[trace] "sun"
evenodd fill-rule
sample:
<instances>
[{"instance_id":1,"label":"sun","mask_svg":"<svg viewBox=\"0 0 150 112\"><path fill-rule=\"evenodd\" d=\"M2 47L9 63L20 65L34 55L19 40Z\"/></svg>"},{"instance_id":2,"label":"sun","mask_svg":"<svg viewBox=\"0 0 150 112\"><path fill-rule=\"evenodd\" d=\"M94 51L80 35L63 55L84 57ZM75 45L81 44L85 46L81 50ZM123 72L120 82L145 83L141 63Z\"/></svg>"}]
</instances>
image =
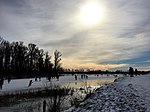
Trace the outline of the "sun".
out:
<instances>
[{"instance_id":1,"label":"sun","mask_svg":"<svg viewBox=\"0 0 150 112\"><path fill-rule=\"evenodd\" d=\"M97 23L101 20L103 14L102 13L102 7L99 7L101 6L97 3L93 2L94 3L89 3L85 4L82 8L81 6L80 15L80 20L83 24L88 25L93 25Z\"/></svg>"}]
</instances>

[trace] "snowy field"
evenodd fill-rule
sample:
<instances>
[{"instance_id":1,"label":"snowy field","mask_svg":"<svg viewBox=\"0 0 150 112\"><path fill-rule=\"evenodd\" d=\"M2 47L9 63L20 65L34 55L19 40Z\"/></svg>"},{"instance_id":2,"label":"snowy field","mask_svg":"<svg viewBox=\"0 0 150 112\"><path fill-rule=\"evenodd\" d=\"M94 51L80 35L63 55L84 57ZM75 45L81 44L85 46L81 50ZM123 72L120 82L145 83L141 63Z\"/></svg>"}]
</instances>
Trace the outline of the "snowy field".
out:
<instances>
[{"instance_id":1,"label":"snowy field","mask_svg":"<svg viewBox=\"0 0 150 112\"><path fill-rule=\"evenodd\" d=\"M103 83L109 83L109 82L114 80L115 79L114 76L111 75L107 77L108 76L102 75L104 76L98 75L100 76L92 75L88 75L88 79L81 79L81 75L78 75L78 79L76 80L75 81L75 76L69 75L65 75L67 76L62 76L59 78L59 82L57 79L51 79L51 83L55 84L64 85L68 85L72 87L77 87L82 86L82 83L86 81L87 83L88 81L88 85L93 86L99 85L103 85ZM10 81L10 83L7 82L7 80L5 80L3 86L2 85L2 90L0 90L0 94L2 94L8 92L28 90L43 88L50 83L46 78L41 78L41 81L39 81L39 78L36 82L34 77L29 79L15 79ZM29 87L28 88L29 82L31 79L33 82L31 86Z\"/></svg>"},{"instance_id":2,"label":"snowy field","mask_svg":"<svg viewBox=\"0 0 150 112\"><path fill-rule=\"evenodd\" d=\"M150 112L150 74L146 75L142 75L133 77L124 77L120 78L115 82L107 85L100 88L94 93L86 100L80 104L78 108L71 108L64 112Z\"/></svg>"}]
</instances>

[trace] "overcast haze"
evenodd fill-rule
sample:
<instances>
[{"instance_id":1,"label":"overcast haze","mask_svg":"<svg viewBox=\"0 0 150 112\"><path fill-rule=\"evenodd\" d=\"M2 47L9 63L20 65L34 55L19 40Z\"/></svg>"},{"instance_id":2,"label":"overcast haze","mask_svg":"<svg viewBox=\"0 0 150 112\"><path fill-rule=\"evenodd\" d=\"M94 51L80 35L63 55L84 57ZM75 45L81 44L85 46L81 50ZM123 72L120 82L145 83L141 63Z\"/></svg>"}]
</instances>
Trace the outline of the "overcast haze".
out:
<instances>
[{"instance_id":1,"label":"overcast haze","mask_svg":"<svg viewBox=\"0 0 150 112\"><path fill-rule=\"evenodd\" d=\"M46 51L49 51L52 56L55 49L59 50L63 55L62 60L63 66L71 68L76 67L100 69L127 69L131 66L138 69L143 70L150 70L150 0L92 0L99 4L99 5L103 10L103 15L98 23L94 25L87 25L82 23L78 17L81 9L85 3L92 1L90 0L0 0L0 35L5 39L11 42L14 41L22 41L26 44L30 43L34 43L38 46Z\"/></svg>"}]
</instances>

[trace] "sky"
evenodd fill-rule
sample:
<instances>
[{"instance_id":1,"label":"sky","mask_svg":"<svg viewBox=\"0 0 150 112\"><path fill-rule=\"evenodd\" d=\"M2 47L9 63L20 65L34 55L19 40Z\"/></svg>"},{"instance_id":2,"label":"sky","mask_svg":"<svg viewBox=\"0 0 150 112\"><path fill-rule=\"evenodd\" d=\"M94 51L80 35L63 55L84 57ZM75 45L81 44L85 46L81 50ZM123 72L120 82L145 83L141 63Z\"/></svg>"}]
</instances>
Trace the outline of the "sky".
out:
<instances>
[{"instance_id":1,"label":"sky","mask_svg":"<svg viewBox=\"0 0 150 112\"><path fill-rule=\"evenodd\" d=\"M53 55L53 53L56 49L62 53L62 63L63 67L68 68L87 68L91 69L114 70L120 69L127 70L131 66L140 70L150 70L150 12L150 0L0 0L0 35L6 40L11 41L22 41L26 44L30 43L34 43L41 48ZM89 6L94 3L98 6L100 11L98 13L96 10L90 11L93 9L86 9L88 4ZM88 22L88 19L92 17L98 18L93 22ZM95 13L100 15L99 17L95 17ZM86 10L87 16L83 16L85 15L84 9Z\"/></svg>"}]
</instances>

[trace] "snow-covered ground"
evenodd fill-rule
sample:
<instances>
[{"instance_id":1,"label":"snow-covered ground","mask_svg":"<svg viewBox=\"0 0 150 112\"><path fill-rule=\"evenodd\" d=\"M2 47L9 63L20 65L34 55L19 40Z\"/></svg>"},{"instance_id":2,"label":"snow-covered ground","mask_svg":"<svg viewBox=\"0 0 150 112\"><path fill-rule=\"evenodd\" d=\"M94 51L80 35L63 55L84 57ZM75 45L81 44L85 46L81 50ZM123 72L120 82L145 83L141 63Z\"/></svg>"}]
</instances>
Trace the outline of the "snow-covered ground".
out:
<instances>
[{"instance_id":1,"label":"snow-covered ground","mask_svg":"<svg viewBox=\"0 0 150 112\"><path fill-rule=\"evenodd\" d=\"M91 96L84 101L76 108L73 107L66 111L64 112L150 112L150 74L146 75L142 75L133 77L124 77L120 78L115 82L102 87L98 89L97 90L96 92L91 94Z\"/></svg>"}]
</instances>

